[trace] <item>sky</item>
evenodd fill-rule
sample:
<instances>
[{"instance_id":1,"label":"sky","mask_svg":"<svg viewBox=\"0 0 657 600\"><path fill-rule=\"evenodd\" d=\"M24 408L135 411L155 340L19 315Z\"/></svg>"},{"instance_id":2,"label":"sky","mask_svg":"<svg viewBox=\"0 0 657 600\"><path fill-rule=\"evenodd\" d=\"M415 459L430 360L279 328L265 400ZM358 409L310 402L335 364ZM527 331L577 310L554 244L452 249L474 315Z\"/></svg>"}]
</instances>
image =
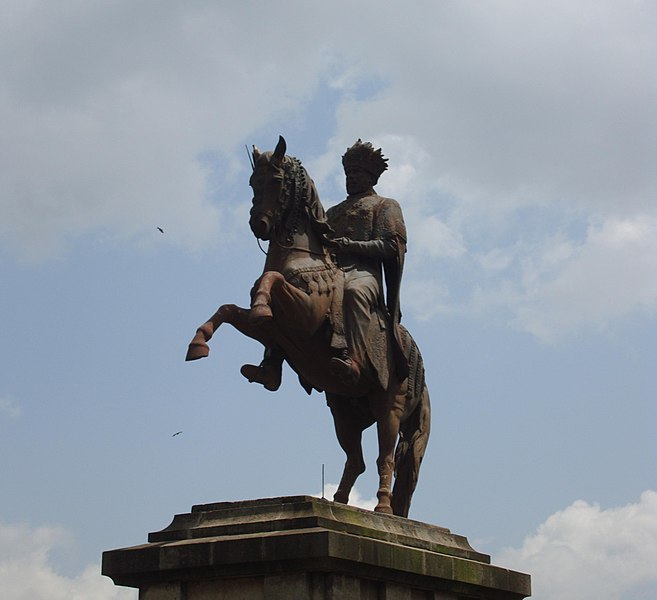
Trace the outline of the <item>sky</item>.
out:
<instances>
[{"instance_id":1,"label":"sky","mask_svg":"<svg viewBox=\"0 0 657 600\"><path fill-rule=\"evenodd\" d=\"M314 180L326 208L345 198L340 156L359 137L381 147L390 164L376 191L401 202L410 238L402 288L403 321L423 351L432 403L432 432L410 518L450 528L501 566L531 573L536 600L644 600L657 597L657 173L657 2L644 0L342 2L161 1L4 0L0 12L0 360L0 584L12 600L136 599L136 591L116 587L99 573L102 551L139 544L193 504L299 494L321 495L321 469L325 465L328 498L344 462L323 396L307 396L288 368L275 395L241 378L239 366L260 361L261 347L225 326L213 338L209 359L185 364L184 355L195 329L224 302L245 305L264 258L247 226L251 198L245 145L272 150L281 133ZM366 472L356 485L356 503L371 507L376 488L374 430L365 435Z\"/></svg>"}]
</instances>

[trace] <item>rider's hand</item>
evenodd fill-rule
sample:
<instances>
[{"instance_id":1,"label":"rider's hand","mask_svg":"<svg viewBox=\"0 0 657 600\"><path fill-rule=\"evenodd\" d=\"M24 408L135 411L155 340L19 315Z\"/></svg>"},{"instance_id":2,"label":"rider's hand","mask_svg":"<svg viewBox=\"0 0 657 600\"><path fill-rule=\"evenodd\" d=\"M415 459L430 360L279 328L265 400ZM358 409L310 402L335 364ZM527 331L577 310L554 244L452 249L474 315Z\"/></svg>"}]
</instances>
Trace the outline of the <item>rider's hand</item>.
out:
<instances>
[{"instance_id":1,"label":"rider's hand","mask_svg":"<svg viewBox=\"0 0 657 600\"><path fill-rule=\"evenodd\" d=\"M337 251L347 250L353 242L350 238L344 237L340 237L327 240L330 246Z\"/></svg>"}]
</instances>

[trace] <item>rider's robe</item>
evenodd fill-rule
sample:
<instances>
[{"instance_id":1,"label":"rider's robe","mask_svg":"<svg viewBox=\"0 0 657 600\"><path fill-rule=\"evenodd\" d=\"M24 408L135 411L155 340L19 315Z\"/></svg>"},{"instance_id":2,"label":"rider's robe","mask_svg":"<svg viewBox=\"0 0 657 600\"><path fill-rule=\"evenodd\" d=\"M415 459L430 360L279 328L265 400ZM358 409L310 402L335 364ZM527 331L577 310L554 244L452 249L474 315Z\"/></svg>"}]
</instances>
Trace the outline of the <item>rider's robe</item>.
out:
<instances>
[{"instance_id":1,"label":"rider's robe","mask_svg":"<svg viewBox=\"0 0 657 600\"><path fill-rule=\"evenodd\" d=\"M335 238L344 237L357 242L337 255L338 264L345 272L345 296L355 293L365 299L374 290L374 301L379 305L392 332L391 343L396 373L402 379L408 375L408 363L402 348L399 324L401 319L400 302L400 289L407 238L401 207L395 200L374 195L352 196L327 211L327 220L334 231ZM349 316L345 314L347 340L355 357L366 356L367 334L369 324L362 319L352 319L349 324Z\"/></svg>"}]
</instances>

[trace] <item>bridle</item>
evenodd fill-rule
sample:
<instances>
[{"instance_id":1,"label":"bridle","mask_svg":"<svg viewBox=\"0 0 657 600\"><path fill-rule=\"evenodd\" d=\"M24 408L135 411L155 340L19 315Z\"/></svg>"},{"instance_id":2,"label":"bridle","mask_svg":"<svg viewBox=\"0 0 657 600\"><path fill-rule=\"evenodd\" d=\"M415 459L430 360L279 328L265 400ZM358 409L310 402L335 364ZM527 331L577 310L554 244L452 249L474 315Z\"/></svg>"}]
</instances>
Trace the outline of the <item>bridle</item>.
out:
<instances>
[{"instance_id":1,"label":"bridle","mask_svg":"<svg viewBox=\"0 0 657 600\"><path fill-rule=\"evenodd\" d=\"M325 256L328 252L319 252L293 245L293 236L297 231L302 217L303 209L302 199L306 198L309 193L309 180L301 163L296 157L286 157L286 164L282 167L283 173L283 181L277 205L277 211L264 211L260 214L272 221L272 234L269 241L286 250L295 250L317 256ZM261 244L260 239L256 238L260 250L267 255ZM283 215L287 212L287 216L283 220Z\"/></svg>"}]
</instances>

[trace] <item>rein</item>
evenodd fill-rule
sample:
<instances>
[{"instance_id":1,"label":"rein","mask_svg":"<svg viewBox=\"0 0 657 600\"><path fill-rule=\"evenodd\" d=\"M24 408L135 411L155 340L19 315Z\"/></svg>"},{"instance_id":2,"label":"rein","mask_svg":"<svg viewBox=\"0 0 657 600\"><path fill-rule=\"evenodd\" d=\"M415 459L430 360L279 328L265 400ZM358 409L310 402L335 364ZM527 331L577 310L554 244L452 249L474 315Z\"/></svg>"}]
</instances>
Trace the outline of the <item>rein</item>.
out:
<instances>
[{"instance_id":1,"label":"rein","mask_svg":"<svg viewBox=\"0 0 657 600\"><path fill-rule=\"evenodd\" d=\"M292 245L285 245L279 242L275 237L269 241L274 243L281 248L287 250L295 250L309 254L322 257L322 256L326 256L326 252L318 252L310 250L311 249ZM262 246L260 238L256 238L257 243L259 248L263 254L268 255L268 253Z\"/></svg>"},{"instance_id":2,"label":"rein","mask_svg":"<svg viewBox=\"0 0 657 600\"><path fill-rule=\"evenodd\" d=\"M271 241L273 242L281 248L287 250L295 250L307 253L307 254L319 256L325 256L325 252L319 252L313 251L308 248L299 247L291 244L289 245L285 245L279 241L274 237Z\"/></svg>"}]
</instances>

